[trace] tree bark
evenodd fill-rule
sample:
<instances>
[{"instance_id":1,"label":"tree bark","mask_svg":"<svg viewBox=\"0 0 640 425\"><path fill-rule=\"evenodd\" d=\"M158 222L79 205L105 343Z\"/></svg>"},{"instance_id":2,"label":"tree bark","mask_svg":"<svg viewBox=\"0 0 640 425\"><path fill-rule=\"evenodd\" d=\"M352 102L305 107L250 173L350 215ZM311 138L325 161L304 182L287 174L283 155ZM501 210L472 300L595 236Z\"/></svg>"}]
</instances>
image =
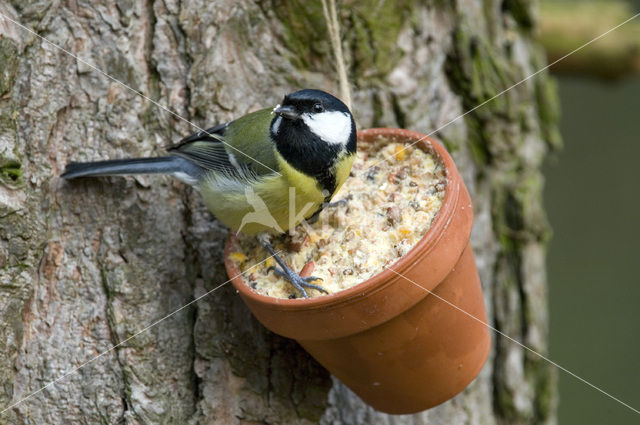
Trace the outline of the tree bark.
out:
<instances>
[{"instance_id":1,"label":"tree bark","mask_svg":"<svg viewBox=\"0 0 640 425\"><path fill-rule=\"evenodd\" d=\"M252 317L229 283L131 339L137 332L227 280L221 257L226 230L208 213L197 193L168 177L101 178L69 183L57 177L68 161L162 154L164 146L196 130L192 126L12 23L0 18L0 381L0 409L15 403L120 342L127 341L0 415L2 424L74 423L309 424L550 424L555 422L555 377L548 363L494 334L492 353L482 373L461 395L438 407L417 415L389 416L369 408L293 342L268 332ZM1 12L203 128L279 102L284 94L304 86L337 91L332 54L320 3L300 0L261 1L143 0L0 1ZM353 1L338 4L344 49L353 92L353 107L359 127L397 126L429 133L544 66L544 56L533 36L536 23L533 3L523 0L471 2ZM444 128L435 135L448 146L473 196L476 217L472 238L492 326L542 353L547 353L545 245L549 232L543 208L540 166L546 151L559 144L554 86L543 72Z\"/></svg>"}]
</instances>

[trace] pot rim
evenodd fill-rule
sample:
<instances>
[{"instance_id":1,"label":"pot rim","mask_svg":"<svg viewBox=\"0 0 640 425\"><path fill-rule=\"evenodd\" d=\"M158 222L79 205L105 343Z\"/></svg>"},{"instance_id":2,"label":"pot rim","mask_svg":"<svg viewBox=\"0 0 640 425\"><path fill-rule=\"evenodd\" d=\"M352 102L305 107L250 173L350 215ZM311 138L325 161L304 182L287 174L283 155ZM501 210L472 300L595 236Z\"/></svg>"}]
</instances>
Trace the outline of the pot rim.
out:
<instances>
[{"instance_id":1,"label":"pot rim","mask_svg":"<svg viewBox=\"0 0 640 425\"><path fill-rule=\"evenodd\" d=\"M372 139L379 136L410 142L418 142L414 144L436 155L445 168L447 180L445 194L441 207L428 230L418 242L405 254L379 273L351 287L335 293L309 298L283 299L260 294L245 283L242 274L234 262L229 259L229 255L236 246L237 239L233 231L228 235L224 252L225 262L229 271L233 272L233 276L229 276L233 285L242 295L263 306L275 310L299 311L331 308L357 301L388 286L401 277L389 269L400 271L404 274L414 266L420 258L428 254L443 236L455 211L460 191L460 176L452 159L442 144L423 134L411 130L394 128L372 128L358 131L358 143L368 143ZM439 282L434 282L433 287L424 287L429 291L433 290ZM430 295L428 291L424 291L424 296Z\"/></svg>"}]
</instances>

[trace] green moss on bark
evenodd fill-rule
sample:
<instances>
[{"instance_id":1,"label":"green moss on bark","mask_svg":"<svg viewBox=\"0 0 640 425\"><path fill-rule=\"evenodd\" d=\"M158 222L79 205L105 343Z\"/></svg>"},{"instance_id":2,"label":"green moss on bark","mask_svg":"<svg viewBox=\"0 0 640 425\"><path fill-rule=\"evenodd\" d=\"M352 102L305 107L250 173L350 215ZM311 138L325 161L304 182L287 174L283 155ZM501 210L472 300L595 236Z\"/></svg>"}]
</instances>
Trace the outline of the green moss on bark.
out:
<instances>
[{"instance_id":1,"label":"green moss on bark","mask_svg":"<svg viewBox=\"0 0 640 425\"><path fill-rule=\"evenodd\" d=\"M19 162L11 160L5 160L2 158L0 158L0 180L4 183L13 184L20 183L22 176L22 170L21 165Z\"/></svg>"},{"instance_id":2,"label":"green moss on bark","mask_svg":"<svg viewBox=\"0 0 640 425\"><path fill-rule=\"evenodd\" d=\"M528 0L505 0L502 5L502 9L510 13L516 21L520 27L529 30L534 26L533 2Z\"/></svg>"},{"instance_id":3,"label":"green moss on bark","mask_svg":"<svg viewBox=\"0 0 640 425\"><path fill-rule=\"evenodd\" d=\"M17 112L12 110L12 102L9 100L0 111L0 184L12 188L22 185L22 168L21 159L17 152L16 133L16 128ZM10 99L10 92L14 85L19 63L17 46L13 41L0 35L0 98Z\"/></svg>"},{"instance_id":4,"label":"green moss on bark","mask_svg":"<svg viewBox=\"0 0 640 425\"><path fill-rule=\"evenodd\" d=\"M3 38L0 34L0 96L11 90L17 73L19 61L18 58L18 50L16 44L11 40L7 38Z\"/></svg>"},{"instance_id":5,"label":"green moss on bark","mask_svg":"<svg viewBox=\"0 0 640 425\"><path fill-rule=\"evenodd\" d=\"M402 53L397 47L397 42L401 31L410 25L411 15L415 1L405 0L391 2L381 2L377 0L353 1L348 6L352 28L344 31L354 37L349 41L352 50L353 70L356 77L381 78L385 76L396 66L396 62L401 58Z\"/></svg>"},{"instance_id":6,"label":"green moss on bark","mask_svg":"<svg viewBox=\"0 0 640 425\"><path fill-rule=\"evenodd\" d=\"M274 1L269 8L274 11L279 20L284 26L283 40L288 50L292 53L289 58L298 69L311 69L318 66L318 58L327 56L330 51L330 45L328 39L328 33L322 10L322 5L320 1L312 2L306 2L302 0L288 0L284 1Z\"/></svg>"},{"instance_id":7,"label":"green moss on bark","mask_svg":"<svg viewBox=\"0 0 640 425\"><path fill-rule=\"evenodd\" d=\"M518 90L517 86L507 91L513 83L521 79L521 72L499 51L486 39L472 33L460 26L453 35L453 47L447 58L445 69L452 87L461 97L465 111L473 111L464 117L469 128L471 145L474 159L481 165L489 164L495 161L495 156L511 156L513 139L503 134L496 133L495 128L489 127L488 123L502 120L506 122L518 120L522 99L513 103L511 90ZM517 91L518 96L523 94Z\"/></svg>"},{"instance_id":8,"label":"green moss on bark","mask_svg":"<svg viewBox=\"0 0 640 425\"><path fill-rule=\"evenodd\" d=\"M352 0L339 3L338 15L342 25L342 39L348 46L347 56L351 62L350 77L357 80L365 77L368 81L384 77L392 70L401 56L401 50L396 48L399 33L411 23L415 0L402 0L393 2L374 0L357 1ZM325 65L333 61L326 21L323 13L321 1L309 2L301 0L288 0L274 3L272 9L284 26L283 38L286 46L292 53L291 58L297 68L331 72Z\"/></svg>"},{"instance_id":9,"label":"green moss on bark","mask_svg":"<svg viewBox=\"0 0 640 425\"><path fill-rule=\"evenodd\" d=\"M537 364L531 366L535 373L536 385L538 396L535 400L535 414L539 423L545 423L551 419L555 410L557 386L557 370L549 368L547 364L542 359L538 359Z\"/></svg>"},{"instance_id":10,"label":"green moss on bark","mask_svg":"<svg viewBox=\"0 0 640 425\"><path fill-rule=\"evenodd\" d=\"M535 81L535 93L540 125L543 136L548 146L552 149L556 150L561 149L563 144L561 135L558 126L560 115L560 104L557 92L557 85L554 79L550 78L542 78Z\"/></svg>"}]
</instances>

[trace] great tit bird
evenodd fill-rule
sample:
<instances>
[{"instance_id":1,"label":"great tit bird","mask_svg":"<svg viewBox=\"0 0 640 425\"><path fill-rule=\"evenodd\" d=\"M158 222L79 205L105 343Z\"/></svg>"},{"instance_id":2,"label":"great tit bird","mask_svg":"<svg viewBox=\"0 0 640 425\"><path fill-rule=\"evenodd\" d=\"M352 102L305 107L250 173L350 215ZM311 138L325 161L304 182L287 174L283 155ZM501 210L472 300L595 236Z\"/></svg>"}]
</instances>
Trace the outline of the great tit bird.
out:
<instances>
[{"instance_id":1,"label":"great tit bird","mask_svg":"<svg viewBox=\"0 0 640 425\"><path fill-rule=\"evenodd\" d=\"M93 176L144 174L155 173L170 174L195 187L202 195L209 210L233 231L259 236L261 241L280 266L276 272L293 284L306 299L306 288L313 288L326 292L321 286L312 283L316 277L302 277L288 267L271 246L267 235L284 232L318 213L345 181L351 169L356 150L356 127L352 114L344 103L330 94L319 90L304 89L285 96L280 105L250 113L233 121L221 124L186 137L169 149L167 156L147 158L120 159L92 162L70 162L61 176L66 179Z\"/></svg>"}]
</instances>

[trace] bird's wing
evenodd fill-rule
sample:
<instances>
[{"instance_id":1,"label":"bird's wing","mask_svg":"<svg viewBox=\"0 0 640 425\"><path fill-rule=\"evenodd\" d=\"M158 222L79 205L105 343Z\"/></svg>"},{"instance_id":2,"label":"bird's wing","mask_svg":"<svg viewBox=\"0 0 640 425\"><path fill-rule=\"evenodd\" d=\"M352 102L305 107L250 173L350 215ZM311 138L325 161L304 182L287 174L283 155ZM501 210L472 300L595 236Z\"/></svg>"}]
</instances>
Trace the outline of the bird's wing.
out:
<instances>
[{"instance_id":1,"label":"bird's wing","mask_svg":"<svg viewBox=\"0 0 640 425\"><path fill-rule=\"evenodd\" d=\"M173 148L169 149L172 154L178 156L185 158L206 170L234 174L241 169L245 169L242 164L237 163L233 163L224 146L220 141L200 140L194 140L189 142L181 144Z\"/></svg>"},{"instance_id":2,"label":"bird's wing","mask_svg":"<svg viewBox=\"0 0 640 425\"><path fill-rule=\"evenodd\" d=\"M211 142L219 141L224 134L225 129L229 126L230 122L225 122L205 130L199 131L190 135L186 137L181 140L176 144L168 147L168 150L172 150L179 149L183 145L187 144L191 142L200 141L213 141Z\"/></svg>"},{"instance_id":3,"label":"bird's wing","mask_svg":"<svg viewBox=\"0 0 640 425\"><path fill-rule=\"evenodd\" d=\"M265 144L271 143L269 134L270 110L262 110L244 116L236 121L220 124L209 129L195 133L183 139L176 145L168 149L171 153L185 158L206 169L233 175L243 176L250 175L261 175L277 172L277 161L275 155L274 148Z\"/></svg>"}]
</instances>

